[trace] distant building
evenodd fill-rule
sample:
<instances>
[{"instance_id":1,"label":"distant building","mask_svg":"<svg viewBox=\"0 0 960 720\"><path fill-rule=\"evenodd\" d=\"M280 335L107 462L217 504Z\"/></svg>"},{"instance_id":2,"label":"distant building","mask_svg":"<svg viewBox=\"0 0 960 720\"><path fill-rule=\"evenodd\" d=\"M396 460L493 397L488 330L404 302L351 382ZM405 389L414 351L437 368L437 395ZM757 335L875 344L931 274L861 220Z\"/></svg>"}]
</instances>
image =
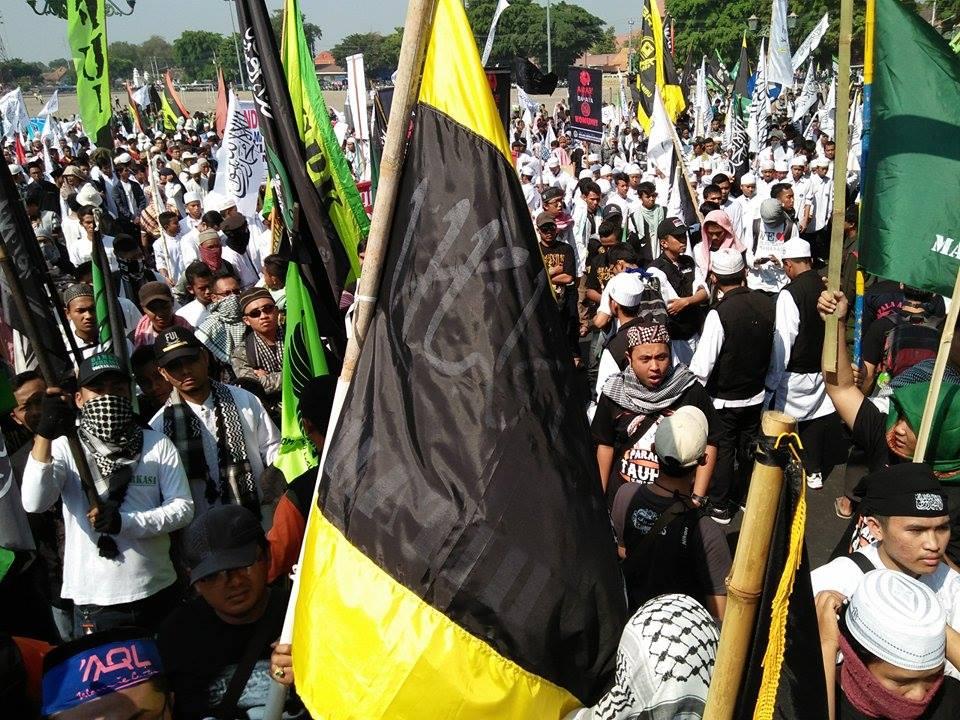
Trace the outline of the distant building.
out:
<instances>
[{"instance_id":1,"label":"distant building","mask_svg":"<svg viewBox=\"0 0 960 720\"><path fill-rule=\"evenodd\" d=\"M314 58L315 72L322 87L346 84L347 74L346 70L337 64L333 55L328 51L319 51Z\"/></svg>"}]
</instances>

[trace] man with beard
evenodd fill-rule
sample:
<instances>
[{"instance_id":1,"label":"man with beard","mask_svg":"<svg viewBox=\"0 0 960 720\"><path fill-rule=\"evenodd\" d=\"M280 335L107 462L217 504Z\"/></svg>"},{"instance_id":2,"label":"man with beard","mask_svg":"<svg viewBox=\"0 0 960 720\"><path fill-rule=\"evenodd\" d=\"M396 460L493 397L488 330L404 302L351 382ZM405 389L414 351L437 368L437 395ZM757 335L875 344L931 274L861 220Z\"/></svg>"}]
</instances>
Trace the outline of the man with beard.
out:
<instances>
[{"instance_id":1,"label":"man with beard","mask_svg":"<svg viewBox=\"0 0 960 720\"><path fill-rule=\"evenodd\" d=\"M670 337L664 324L653 322L635 324L628 329L627 342L628 367L610 377L603 388L591 428L597 447L597 461L603 489L611 507L619 487L628 482L655 483L659 475L659 464L653 445L657 427L663 418L682 406L693 405L701 409L708 421L709 431L704 463L698 467L691 500L697 506L703 502L716 461L717 437L712 403L705 389L684 364L671 365Z\"/></svg>"},{"instance_id":2,"label":"man with beard","mask_svg":"<svg viewBox=\"0 0 960 720\"><path fill-rule=\"evenodd\" d=\"M75 633L80 635L132 624L152 631L180 599L171 557L169 534L186 526L193 518L194 506L177 449L159 432L141 429L134 418L128 372L113 355L103 353L87 358L79 368L75 401L79 409L78 434L97 488L99 503L91 509L64 432L72 426L73 411L57 388L48 388L41 407L41 414L31 455L25 468L22 487L24 508L31 512L43 512L62 497L65 526L64 578L62 596L74 600Z\"/></svg>"},{"instance_id":3,"label":"man with beard","mask_svg":"<svg viewBox=\"0 0 960 720\"><path fill-rule=\"evenodd\" d=\"M258 518L261 514L259 480L264 470L275 458L279 445L279 433L257 396L243 389L211 379L209 353L189 330L176 327L161 334L153 348L161 375L174 387L166 404L151 420L151 426L171 439L180 452L199 517L214 505L236 504L244 506Z\"/></svg>"},{"instance_id":4,"label":"man with beard","mask_svg":"<svg viewBox=\"0 0 960 720\"><path fill-rule=\"evenodd\" d=\"M250 243L250 230L246 218L237 212L224 219L221 229L225 237L222 257L234 267L239 277L242 289L258 283L262 266L262 262L255 243Z\"/></svg>"}]
</instances>

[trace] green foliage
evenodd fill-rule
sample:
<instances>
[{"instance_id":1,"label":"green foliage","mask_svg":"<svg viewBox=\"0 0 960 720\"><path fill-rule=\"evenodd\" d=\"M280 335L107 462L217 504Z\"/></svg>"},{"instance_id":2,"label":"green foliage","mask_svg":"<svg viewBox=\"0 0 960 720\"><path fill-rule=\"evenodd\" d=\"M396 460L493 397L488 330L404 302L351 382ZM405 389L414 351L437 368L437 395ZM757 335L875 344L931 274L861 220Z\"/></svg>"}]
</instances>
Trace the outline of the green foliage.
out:
<instances>
[{"instance_id":1,"label":"green foliage","mask_svg":"<svg viewBox=\"0 0 960 720\"><path fill-rule=\"evenodd\" d=\"M140 58L138 68L142 70L147 69L153 66L153 61L155 58L157 67L163 70L168 67L173 67L173 47L168 41L158 35L153 35L140 45Z\"/></svg>"},{"instance_id":2,"label":"green foliage","mask_svg":"<svg viewBox=\"0 0 960 720\"><path fill-rule=\"evenodd\" d=\"M677 50L675 56L679 65L690 54L697 59L703 54L712 55L715 47L730 67L736 62L742 37L746 30L750 56L755 58L762 36L769 34L770 0L726 0L720 4L704 0L666 0L667 13L675 20ZM807 36L826 11L830 13L828 30L813 58L822 66L828 66L838 50L840 0L809 0L804 3L791 3L790 10L798 15L796 27L790 31L791 49L795 49ZM865 19L865 0L855 0L853 23L854 34L851 50L852 64L862 63ZM758 30L749 32L747 19L754 14L760 19ZM916 10L916 0L899 0L907 7ZM960 5L960 0L952 0L953 4Z\"/></svg>"},{"instance_id":3,"label":"green foliage","mask_svg":"<svg viewBox=\"0 0 960 720\"><path fill-rule=\"evenodd\" d=\"M173 43L173 61L183 72L183 79L189 82L199 80L210 80L216 77L216 63L221 59L217 56L223 46L224 37L215 32L188 30L183 32Z\"/></svg>"},{"instance_id":4,"label":"green foliage","mask_svg":"<svg viewBox=\"0 0 960 720\"><path fill-rule=\"evenodd\" d=\"M228 82L239 83L237 54L239 49L241 61L242 63L243 51L242 39L238 32L224 37L223 37L217 51L217 61L223 68L225 78ZM214 69L214 79L216 77Z\"/></svg>"},{"instance_id":5,"label":"green foliage","mask_svg":"<svg viewBox=\"0 0 960 720\"><path fill-rule=\"evenodd\" d=\"M335 46L330 51L338 65L345 67L347 57L361 52L364 56L364 66L366 74L370 76L383 77L389 76L397 67L402 36L402 28L397 27L390 35L385 36L378 32L356 33L346 36Z\"/></svg>"},{"instance_id":6,"label":"green foliage","mask_svg":"<svg viewBox=\"0 0 960 720\"><path fill-rule=\"evenodd\" d=\"M48 71L48 67L42 63L25 61L20 58L14 58L0 62L0 83L6 86L13 86L20 85L24 87L43 84L42 74ZM68 63L68 67L72 67L72 63Z\"/></svg>"},{"instance_id":7,"label":"green foliage","mask_svg":"<svg viewBox=\"0 0 960 720\"><path fill-rule=\"evenodd\" d=\"M590 48L590 52L594 54L612 54L618 52L618 45L616 39L615 28L612 26L608 26L597 40L593 44Z\"/></svg>"},{"instance_id":8,"label":"green foliage","mask_svg":"<svg viewBox=\"0 0 960 720\"><path fill-rule=\"evenodd\" d=\"M142 65L142 58L140 46L127 42L113 42L108 44L107 51L109 62L109 72L112 83L131 81L134 68Z\"/></svg>"},{"instance_id":9,"label":"green foliage","mask_svg":"<svg viewBox=\"0 0 960 720\"><path fill-rule=\"evenodd\" d=\"M546 7L528 0L515 0L500 18L489 64L509 64L515 56L520 55L532 58L546 70L547 60ZM552 4L551 26L553 70L562 76L570 65L608 32L605 28L605 22L578 5L565 2ZM467 14L479 46L483 45L496 6L497 0L477 0L468 5Z\"/></svg>"},{"instance_id":10,"label":"green foliage","mask_svg":"<svg viewBox=\"0 0 960 720\"><path fill-rule=\"evenodd\" d=\"M307 22L305 14L301 12L301 18L303 23L304 31L308 47L312 55L315 55L317 51L316 47L317 43L322 37L322 31L320 27L312 23ZM283 17L283 9L280 8L271 13L270 20L276 39L279 48L281 44Z\"/></svg>"}]
</instances>

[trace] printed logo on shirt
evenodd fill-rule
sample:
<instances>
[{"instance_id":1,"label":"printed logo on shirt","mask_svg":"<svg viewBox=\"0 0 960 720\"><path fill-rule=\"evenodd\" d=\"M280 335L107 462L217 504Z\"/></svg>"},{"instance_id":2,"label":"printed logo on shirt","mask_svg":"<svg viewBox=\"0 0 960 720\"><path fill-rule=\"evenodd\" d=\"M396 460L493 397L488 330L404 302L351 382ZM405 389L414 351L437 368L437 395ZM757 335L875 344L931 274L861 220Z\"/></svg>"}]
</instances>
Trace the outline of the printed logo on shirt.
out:
<instances>
[{"instance_id":1,"label":"printed logo on shirt","mask_svg":"<svg viewBox=\"0 0 960 720\"><path fill-rule=\"evenodd\" d=\"M659 461L653 449L656 430L662 417L631 446L623 453L620 463L620 476L626 482L636 482L646 484L652 484L659 477ZM643 420L643 416L639 416L631 421L627 430L627 436L632 435Z\"/></svg>"},{"instance_id":2,"label":"printed logo on shirt","mask_svg":"<svg viewBox=\"0 0 960 720\"><path fill-rule=\"evenodd\" d=\"M157 486L157 477L153 475L144 475L138 474L133 476L130 482L131 485L144 486Z\"/></svg>"}]
</instances>

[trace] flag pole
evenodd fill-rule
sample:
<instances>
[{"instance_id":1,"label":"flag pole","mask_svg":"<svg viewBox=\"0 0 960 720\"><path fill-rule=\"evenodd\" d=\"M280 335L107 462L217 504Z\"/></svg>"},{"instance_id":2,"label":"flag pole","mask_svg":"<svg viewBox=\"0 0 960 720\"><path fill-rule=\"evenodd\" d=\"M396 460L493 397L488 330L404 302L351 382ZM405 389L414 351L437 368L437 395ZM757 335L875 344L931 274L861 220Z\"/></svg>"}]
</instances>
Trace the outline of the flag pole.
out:
<instances>
[{"instance_id":1,"label":"flag pole","mask_svg":"<svg viewBox=\"0 0 960 720\"><path fill-rule=\"evenodd\" d=\"M929 388L917 437L917 443L912 462L924 462L932 428L933 418L952 344L955 326L960 313L960 279L960 267L959 265L951 299L955 300L951 304L944 326Z\"/></svg>"},{"instance_id":2,"label":"flag pole","mask_svg":"<svg viewBox=\"0 0 960 720\"><path fill-rule=\"evenodd\" d=\"M354 329L348 343L334 398L318 469L318 485L336 426L373 316L398 193L413 109L419 95L424 56L437 0L409 0L398 66L394 93L381 162L381 170L377 202L373 213L363 267L355 297ZM301 577L299 568L303 561L305 546L302 542L297 565L294 570L290 597L279 642L290 645L293 637L293 627ZM280 720L285 693L276 692L281 686L273 683L264 716L265 720ZM316 486L309 511L316 512Z\"/></svg>"},{"instance_id":3,"label":"flag pole","mask_svg":"<svg viewBox=\"0 0 960 720\"><path fill-rule=\"evenodd\" d=\"M852 0L841 0L839 47L839 65L837 83L837 94L834 125L836 154L834 165L834 181L830 247L828 265L827 288L831 293L840 289L846 195L846 178L849 138L848 116L849 112L850 60L852 36ZM837 345L840 339L839 319L831 315L826 321L822 358L824 372L836 372Z\"/></svg>"},{"instance_id":4,"label":"flag pole","mask_svg":"<svg viewBox=\"0 0 960 720\"><path fill-rule=\"evenodd\" d=\"M783 469L761 452L754 463L740 535L727 583L727 602L703 720L731 720L736 707L761 595L773 531L784 480ZM761 436L772 440L785 433L793 433L796 429L796 420L790 416L774 411L765 411L761 421Z\"/></svg>"}]
</instances>

